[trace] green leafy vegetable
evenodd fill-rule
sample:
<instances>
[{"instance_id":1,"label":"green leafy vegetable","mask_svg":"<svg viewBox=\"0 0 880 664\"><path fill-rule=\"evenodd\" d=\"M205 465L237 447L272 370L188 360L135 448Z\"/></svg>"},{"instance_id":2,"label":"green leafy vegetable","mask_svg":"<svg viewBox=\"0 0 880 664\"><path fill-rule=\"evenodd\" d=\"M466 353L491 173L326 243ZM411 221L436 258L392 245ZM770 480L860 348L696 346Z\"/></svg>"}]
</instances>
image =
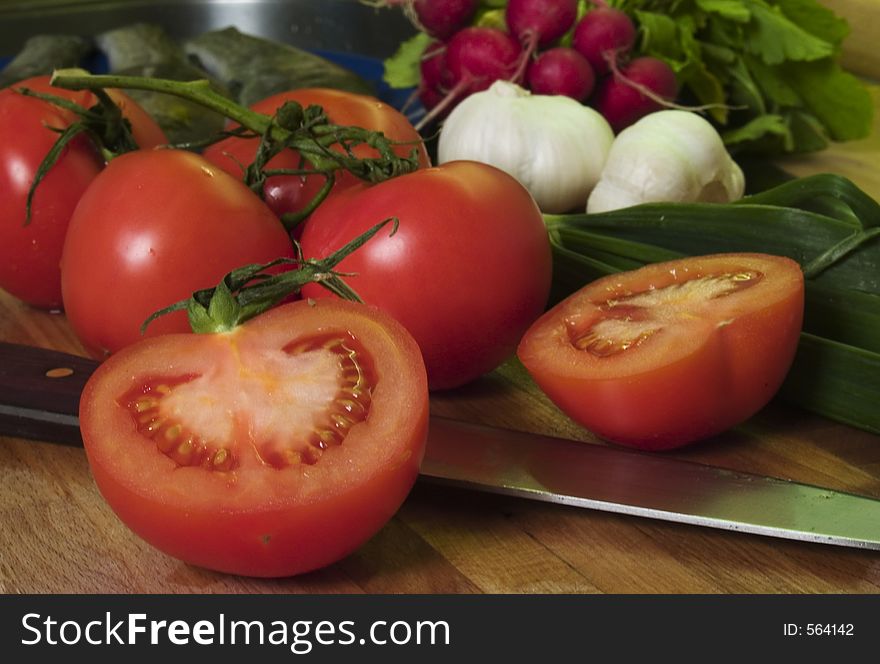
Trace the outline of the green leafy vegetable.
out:
<instances>
[{"instance_id":1,"label":"green leafy vegetable","mask_svg":"<svg viewBox=\"0 0 880 664\"><path fill-rule=\"evenodd\" d=\"M640 28L640 52L666 60L673 67L686 94L711 109L712 118L718 123L729 147L734 151L769 153L814 151L824 148L830 140L853 140L869 135L874 108L866 88L853 76L844 71L837 62L841 44L850 30L846 22L815 0L680 0L674 3L663 0L619 0L613 3L633 16Z\"/></svg>"},{"instance_id":2,"label":"green leafy vegetable","mask_svg":"<svg viewBox=\"0 0 880 664\"><path fill-rule=\"evenodd\" d=\"M418 32L417 34L401 43L394 55L387 59L384 63L384 69L383 80L390 86L394 88L407 88L417 86L420 80L420 69L419 65L421 57L431 40L430 36L422 32Z\"/></svg>"},{"instance_id":3,"label":"green leafy vegetable","mask_svg":"<svg viewBox=\"0 0 880 664\"><path fill-rule=\"evenodd\" d=\"M751 20L744 25L745 46L747 51L759 56L767 65L777 65L789 61L811 61L829 57L834 53L833 45L808 33L790 20L779 10L767 6L760 2L750 2Z\"/></svg>"}]
</instances>

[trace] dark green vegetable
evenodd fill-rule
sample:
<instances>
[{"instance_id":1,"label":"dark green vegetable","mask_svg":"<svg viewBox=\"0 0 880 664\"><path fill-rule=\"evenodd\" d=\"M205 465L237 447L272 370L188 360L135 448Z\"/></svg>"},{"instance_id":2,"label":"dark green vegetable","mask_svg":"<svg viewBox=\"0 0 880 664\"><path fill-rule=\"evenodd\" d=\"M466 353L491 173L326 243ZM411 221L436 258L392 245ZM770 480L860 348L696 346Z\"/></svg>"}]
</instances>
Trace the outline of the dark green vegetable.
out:
<instances>
[{"instance_id":1,"label":"dark green vegetable","mask_svg":"<svg viewBox=\"0 0 880 664\"><path fill-rule=\"evenodd\" d=\"M182 48L159 25L140 23L117 28L100 34L96 39L98 46L107 56L109 71L120 75L149 77L183 81L210 79L208 73L190 63ZM193 102L176 97L151 91L131 90L128 94L148 112L162 128L172 143L197 143L213 137L224 128L225 119L222 115ZM211 81L215 92L229 96L219 83Z\"/></svg>"},{"instance_id":2,"label":"dark green vegetable","mask_svg":"<svg viewBox=\"0 0 880 664\"><path fill-rule=\"evenodd\" d=\"M110 71L115 72L144 66L173 62L186 62L186 55L183 50L167 33L160 25L149 23L136 23L111 29L98 35L96 41L101 50L105 53ZM193 67L194 71L198 72L204 78L205 72Z\"/></svg>"},{"instance_id":3,"label":"dark green vegetable","mask_svg":"<svg viewBox=\"0 0 880 664\"><path fill-rule=\"evenodd\" d=\"M370 84L354 73L321 57L286 44L282 44L242 33L233 27L206 33L184 43L186 54L196 59L205 70L230 90L239 103L248 106L274 94L292 89L310 87L330 87L363 94L374 94Z\"/></svg>"},{"instance_id":4,"label":"dark green vegetable","mask_svg":"<svg viewBox=\"0 0 880 664\"><path fill-rule=\"evenodd\" d=\"M833 174L801 178L732 204L699 204L681 203L649 204L598 214L544 216L555 252L555 297L562 297L587 282L604 275L678 257L734 251L761 252L787 256L799 262L805 271L806 289L804 331L795 361L780 396L814 412L880 434L880 225L880 205L847 179Z\"/></svg>"},{"instance_id":5,"label":"dark green vegetable","mask_svg":"<svg viewBox=\"0 0 880 664\"><path fill-rule=\"evenodd\" d=\"M878 406L880 395L880 353L844 344L808 333L802 333L796 356L793 364L780 393L783 399L826 417L875 433L880 433L880 410Z\"/></svg>"},{"instance_id":6,"label":"dark green vegetable","mask_svg":"<svg viewBox=\"0 0 880 664\"><path fill-rule=\"evenodd\" d=\"M723 137L730 150L771 153L812 151L824 148L829 140L842 141L863 138L870 132L873 107L867 88L838 64L842 42L850 31L847 22L817 0L616 0L611 2L634 17L639 27L639 51L664 59L672 66L687 95L700 104L712 105L711 113L723 130Z\"/></svg>"},{"instance_id":7,"label":"dark green vegetable","mask_svg":"<svg viewBox=\"0 0 880 664\"><path fill-rule=\"evenodd\" d=\"M79 66L84 58L93 50L94 46L91 41L83 37L68 35L37 35L28 39L21 50L6 66L0 73L0 87L6 87L14 83L34 76L51 74L55 68L67 68Z\"/></svg>"}]
</instances>

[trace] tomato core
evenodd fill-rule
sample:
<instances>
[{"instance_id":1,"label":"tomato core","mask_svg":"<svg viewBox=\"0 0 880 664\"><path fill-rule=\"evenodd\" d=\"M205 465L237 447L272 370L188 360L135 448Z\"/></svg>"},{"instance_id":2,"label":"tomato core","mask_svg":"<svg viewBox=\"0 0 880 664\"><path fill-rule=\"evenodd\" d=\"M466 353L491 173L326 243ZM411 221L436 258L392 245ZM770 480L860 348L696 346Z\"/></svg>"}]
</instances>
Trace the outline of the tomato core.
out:
<instances>
[{"instance_id":1,"label":"tomato core","mask_svg":"<svg viewBox=\"0 0 880 664\"><path fill-rule=\"evenodd\" d=\"M298 464L312 465L319 462L324 450L342 444L352 426L365 420L369 414L376 377L370 359L354 335L321 335L296 342L274 352L266 352L258 363L239 364L226 370L221 383L226 389L218 391L218 376L210 372L172 377L151 377L122 396L118 403L128 411L138 432L156 445L157 449L180 466L193 466L223 472L235 469L251 460L279 469Z\"/></svg>"},{"instance_id":2,"label":"tomato core","mask_svg":"<svg viewBox=\"0 0 880 664\"><path fill-rule=\"evenodd\" d=\"M604 299L593 300L598 316L586 319L570 319L566 321L571 343L576 349L588 352L599 358L606 357L635 348L670 325L682 323L699 316L699 312L710 301L725 297L755 285L763 278L763 274L755 270L746 270L742 272L700 276L668 286Z\"/></svg>"}]
</instances>

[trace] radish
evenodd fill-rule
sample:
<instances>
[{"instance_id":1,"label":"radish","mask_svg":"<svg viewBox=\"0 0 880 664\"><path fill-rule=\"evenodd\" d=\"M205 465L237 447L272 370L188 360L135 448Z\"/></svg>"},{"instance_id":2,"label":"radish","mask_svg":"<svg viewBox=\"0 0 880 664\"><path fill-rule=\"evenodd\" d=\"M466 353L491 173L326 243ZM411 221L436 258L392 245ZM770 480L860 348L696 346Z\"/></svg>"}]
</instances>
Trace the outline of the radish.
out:
<instances>
[{"instance_id":1,"label":"radish","mask_svg":"<svg viewBox=\"0 0 880 664\"><path fill-rule=\"evenodd\" d=\"M530 65L526 74L527 87L535 94L548 95L564 95L581 102L585 101L591 94L595 83L594 73L588 61L574 49L563 47L558 47L542 52Z\"/></svg>"},{"instance_id":2,"label":"radish","mask_svg":"<svg viewBox=\"0 0 880 664\"><path fill-rule=\"evenodd\" d=\"M564 35L573 25L577 15L577 0L508 0L505 17L509 31L516 37L523 46L524 51L512 80L518 82L523 79L534 52L551 44Z\"/></svg>"},{"instance_id":3,"label":"radish","mask_svg":"<svg viewBox=\"0 0 880 664\"><path fill-rule=\"evenodd\" d=\"M573 25L577 14L577 0L509 0L505 15L509 30L529 50L546 47L562 37Z\"/></svg>"},{"instance_id":4,"label":"radish","mask_svg":"<svg viewBox=\"0 0 880 664\"><path fill-rule=\"evenodd\" d=\"M506 32L494 28L484 27L468 27L459 31L446 43L445 62L449 77L448 81L449 89L446 95L418 124L417 128L423 127L443 113L455 103L475 92L487 89L495 80L510 80L514 75L521 57L521 48L518 41Z\"/></svg>"},{"instance_id":5,"label":"radish","mask_svg":"<svg viewBox=\"0 0 880 664\"><path fill-rule=\"evenodd\" d=\"M457 32L447 44L446 62L454 86L465 82L470 92L486 89L496 80L503 79L510 76L521 52L518 42L507 33L494 28L484 27L470 27Z\"/></svg>"},{"instance_id":6,"label":"radish","mask_svg":"<svg viewBox=\"0 0 880 664\"><path fill-rule=\"evenodd\" d=\"M598 7L588 12L577 24L574 31L572 46L588 60L597 76L610 72L609 61L626 54L632 49L636 39L636 28L627 14L620 10L606 7Z\"/></svg>"},{"instance_id":7,"label":"radish","mask_svg":"<svg viewBox=\"0 0 880 664\"><path fill-rule=\"evenodd\" d=\"M645 56L633 60L626 66L619 69L612 63L613 69L612 75L606 78L600 86L595 99L595 106L617 132L644 116L665 106L674 106L673 101L677 93L677 82L674 72L668 64L656 58Z\"/></svg>"},{"instance_id":8,"label":"radish","mask_svg":"<svg viewBox=\"0 0 880 664\"><path fill-rule=\"evenodd\" d=\"M429 34L441 40L445 40L469 23L476 12L480 0L413 0L412 5L419 27Z\"/></svg>"},{"instance_id":9,"label":"radish","mask_svg":"<svg viewBox=\"0 0 880 664\"><path fill-rule=\"evenodd\" d=\"M449 73L446 64L446 45L440 41L434 41L427 46L420 61L420 83L418 91L419 97L424 107L429 110L433 108L442 101L449 84Z\"/></svg>"}]
</instances>

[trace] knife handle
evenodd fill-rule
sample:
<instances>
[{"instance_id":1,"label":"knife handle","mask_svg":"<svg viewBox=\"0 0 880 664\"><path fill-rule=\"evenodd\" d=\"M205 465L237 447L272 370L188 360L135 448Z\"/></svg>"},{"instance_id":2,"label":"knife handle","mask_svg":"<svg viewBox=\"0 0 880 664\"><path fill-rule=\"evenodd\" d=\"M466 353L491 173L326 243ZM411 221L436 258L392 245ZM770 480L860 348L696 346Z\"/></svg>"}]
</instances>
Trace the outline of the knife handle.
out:
<instances>
[{"instance_id":1,"label":"knife handle","mask_svg":"<svg viewBox=\"0 0 880 664\"><path fill-rule=\"evenodd\" d=\"M77 418L80 395L88 379L99 364L95 360L52 350L4 342L0 342L0 434L70 444L81 444Z\"/></svg>"}]
</instances>

